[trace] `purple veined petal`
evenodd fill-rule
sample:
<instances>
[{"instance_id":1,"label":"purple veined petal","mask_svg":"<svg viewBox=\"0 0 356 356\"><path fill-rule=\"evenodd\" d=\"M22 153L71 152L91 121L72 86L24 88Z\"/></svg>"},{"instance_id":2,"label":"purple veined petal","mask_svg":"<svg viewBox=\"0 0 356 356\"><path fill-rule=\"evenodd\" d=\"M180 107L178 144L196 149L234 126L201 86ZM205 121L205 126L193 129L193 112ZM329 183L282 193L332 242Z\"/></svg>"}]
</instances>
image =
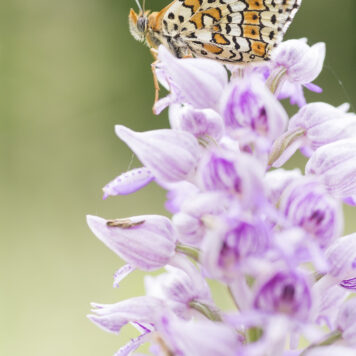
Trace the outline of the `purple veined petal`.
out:
<instances>
[{"instance_id":1,"label":"purple veined petal","mask_svg":"<svg viewBox=\"0 0 356 356\"><path fill-rule=\"evenodd\" d=\"M115 272L114 277L113 287L115 288L119 288L119 285L123 279L124 279L135 270L135 268L128 264L125 265L120 268L120 269Z\"/></svg>"},{"instance_id":2,"label":"purple veined petal","mask_svg":"<svg viewBox=\"0 0 356 356\"><path fill-rule=\"evenodd\" d=\"M330 143L321 147L316 150L307 163L305 170L307 175L315 175L320 176L330 194L337 198L344 199L356 195L356 138L349 138Z\"/></svg>"},{"instance_id":3,"label":"purple veined petal","mask_svg":"<svg viewBox=\"0 0 356 356\"><path fill-rule=\"evenodd\" d=\"M304 85L307 89L314 92L319 94L323 92L323 89L317 85L312 83L308 83Z\"/></svg>"},{"instance_id":4,"label":"purple veined petal","mask_svg":"<svg viewBox=\"0 0 356 356\"><path fill-rule=\"evenodd\" d=\"M128 356L132 355L132 352L136 350L143 344L150 340L150 338L153 336L149 334L151 333L148 333L141 335L134 339L131 339L129 343L128 343L122 347L116 352L114 356Z\"/></svg>"},{"instance_id":5,"label":"purple veined petal","mask_svg":"<svg viewBox=\"0 0 356 356\"><path fill-rule=\"evenodd\" d=\"M292 82L300 84L312 83L321 72L325 57L325 43L318 43L312 46L308 46L305 39L301 39L299 40L289 40L281 43L272 53L272 62L277 66L281 66L286 68L287 78Z\"/></svg>"},{"instance_id":6,"label":"purple veined petal","mask_svg":"<svg viewBox=\"0 0 356 356\"><path fill-rule=\"evenodd\" d=\"M226 149L216 149L208 152L201 159L197 172L197 178L198 186L205 190L215 192L220 192L237 196L241 205L255 210L261 209L264 205L265 201L265 189L263 182L264 169L261 163L257 159L250 155Z\"/></svg>"},{"instance_id":7,"label":"purple veined petal","mask_svg":"<svg viewBox=\"0 0 356 356\"><path fill-rule=\"evenodd\" d=\"M115 129L117 136L129 146L142 162L152 173L158 180L169 183L181 181L187 179L193 172L198 160L200 153L200 148L196 138L187 132L164 129L145 132L135 132L121 125L117 125Z\"/></svg>"},{"instance_id":8,"label":"purple veined petal","mask_svg":"<svg viewBox=\"0 0 356 356\"><path fill-rule=\"evenodd\" d=\"M356 292L356 277L347 280L343 280L340 284L340 286L344 288L349 290L354 291Z\"/></svg>"},{"instance_id":9,"label":"purple veined petal","mask_svg":"<svg viewBox=\"0 0 356 356\"><path fill-rule=\"evenodd\" d=\"M196 194L192 197L188 196L181 206L180 212L176 214L172 217L172 221L179 235L179 241L194 246L199 247L202 241L206 231L206 225L204 221L206 216L215 216L219 215L228 209L231 204L231 197L223 192L218 192L210 191Z\"/></svg>"},{"instance_id":10,"label":"purple veined petal","mask_svg":"<svg viewBox=\"0 0 356 356\"><path fill-rule=\"evenodd\" d=\"M228 209L231 204L231 197L223 192L217 192L212 191L208 192L198 193L192 197L188 195L184 202L182 204L179 212L172 217L172 221L176 230L179 235L178 240L189 245L199 247L204 237L206 230L206 228L204 220L206 216L214 216L219 215Z\"/></svg>"},{"instance_id":11,"label":"purple veined petal","mask_svg":"<svg viewBox=\"0 0 356 356\"><path fill-rule=\"evenodd\" d=\"M326 144L331 143L343 139L351 138L356 139L356 116L352 116L345 114L344 117L336 118L338 119L328 121L309 129L307 132L307 137L310 143L309 144L313 151Z\"/></svg>"},{"instance_id":12,"label":"purple veined petal","mask_svg":"<svg viewBox=\"0 0 356 356\"><path fill-rule=\"evenodd\" d=\"M293 78L294 81L305 84L313 82L319 75L322 69L324 63L326 52L326 48L325 43L320 42L315 44L308 49L303 55L301 61L297 63L288 69L288 75Z\"/></svg>"},{"instance_id":13,"label":"purple veined petal","mask_svg":"<svg viewBox=\"0 0 356 356\"><path fill-rule=\"evenodd\" d=\"M356 233L337 239L326 251L326 255L329 265L329 274L341 282L341 281L349 279L356 277Z\"/></svg>"},{"instance_id":14,"label":"purple veined petal","mask_svg":"<svg viewBox=\"0 0 356 356\"><path fill-rule=\"evenodd\" d=\"M313 319L317 324L321 325L325 324L331 330L335 328L335 321L340 307L344 302L350 293L346 290L340 287L335 279L327 275L316 282L312 288L313 298L314 298Z\"/></svg>"},{"instance_id":15,"label":"purple veined petal","mask_svg":"<svg viewBox=\"0 0 356 356\"><path fill-rule=\"evenodd\" d=\"M189 105L182 106L177 104L171 106L169 110L169 118L171 127L176 130L181 130L189 132L198 138L203 137L210 137L217 141L222 137L224 130L224 125L223 120L217 112L211 109L196 109Z\"/></svg>"},{"instance_id":16,"label":"purple veined petal","mask_svg":"<svg viewBox=\"0 0 356 356\"><path fill-rule=\"evenodd\" d=\"M163 318L161 325L158 331L162 334L167 345L174 355L184 355L225 356L229 355L233 356L238 355L241 348L241 343L238 335L233 329L222 323L205 320L200 320L184 321L180 319L171 317L172 318Z\"/></svg>"},{"instance_id":17,"label":"purple veined petal","mask_svg":"<svg viewBox=\"0 0 356 356\"><path fill-rule=\"evenodd\" d=\"M292 117L289 123L288 130L274 142L270 156L270 163L275 167L280 167L294 154L297 149L301 149L301 152L308 157L318 148L326 144L345 138L356 137L356 115L352 114L347 114L344 110L337 108L325 103L321 103L317 102L306 105L301 108L297 114Z\"/></svg>"},{"instance_id":18,"label":"purple veined petal","mask_svg":"<svg viewBox=\"0 0 356 356\"><path fill-rule=\"evenodd\" d=\"M110 196L125 195L133 193L142 188L151 182L154 178L150 170L144 167L140 167L129 171L122 174L117 177L103 188L104 193L103 200Z\"/></svg>"},{"instance_id":19,"label":"purple veined petal","mask_svg":"<svg viewBox=\"0 0 356 356\"><path fill-rule=\"evenodd\" d=\"M309 285L304 275L296 271L278 271L269 278L264 280L257 290L254 301L254 308L261 311L274 314L284 314L301 321L307 321L310 315L312 306L312 297Z\"/></svg>"},{"instance_id":20,"label":"purple veined petal","mask_svg":"<svg viewBox=\"0 0 356 356\"><path fill-rule=\"evenodd\" d=\"M218 279L230 284L235 283L240 277L245 272L252 276L254 273L248 261L252 260L251 264L256 264L253 259L263 259L269 249L271 242L271 232L269 223L256 216L244 216L243 210L234 215L224 218L221 217L213 219L210 216L209 227L202 243L200 260L204 268L211 277Z\"/></svg>"},{"instance_id":21,"label":"purple veined petal","mask_svg":"<svg viewBox=\"0 0 356 356\"><path fill-rule=\"evenodd\" d=\"M342 335L344 340L346 340L348 345L356 349L356 299L353 298L346 301L341 307L338 314L336 322L338 330L342 331Z\"/></svg>"},{"instance_id":22,"label":"purple veined petal","mask_svg":"<svg viewBox=\"0 0 356 356\"><path fill-rule=\"evenodd\" d=\"M210 301L212 301L211 293L208 285L203 277L202 271L195 265L185 256L180 254L176 254L170 261L170 265L165 268L171 269L170 268L178 269L185 272L185 273L191 280L196 290L200 296L200 299Z\"/></svg>"},{"instance_id":23,"label":"purple veined petal","mask_svg":"<svg viewBox=\"0 0 356 356\"><path fill-rule=\"evenodd\" d=\"M298 83L294 83L289 81L285 78L282 79L279 86L277 89L277 95L279 100L287 99L289 98L291 106L292 105L296 105L301 108L307 104L304 94L304 90L303 89L305 85L300 84Z\"/></svg>"},{"instance_id":24,"label":"purple veined petal","mask_svg":"<svg viewBox=\"0 0 356 356\"><path fill-rule=\"evenodd\" d=\"M174 96L176 95L170 94L165 97L158 100L154 105L153 109L153 113L156 115L158 115L164 110L171 105L173 105L180 101Z\"/></svg>"},{"instance_id":25,"label":"purple veined petal","mask_svg":"<svg viewBox=\"0 0 356 356\"><path fill-rule=\"evenodd\" d=\"M212 309L216 309L213 302L208 284L203 277L201 272L184 257L180 256L181 258L186 260L184 268L189 271L188 272L178 267L167 266L166 268L167 272L154 277L150 276L145 276L145 287L147 295L164 299L172 311L184 319L189 319L193 314L190 304L192 302L202 303L211 306ZM187 263L191 264L191 266L187 267ZM182 262L177 264L181 266Z\"/></svg>"},{"instance_id":26,"label":"purple veined petal","mask_svg":"<svg viewBox=\"0 0 356 356\"><path fill-rule=\"evenodd\" d=\"M341 236L343 229L343 216L342 207L339 201L330 196L322 184L312 178L303 177L291 182L282 194L279 204L279 209L289 221L295 226L300 227L313 238L322 249L328 247L334 239Z\"/></svg>"},{"instance_id":27,"label":"purple veined petal","mask_svg":"<svg viewBox=\"0 0 356 356\"><path fill-rule=\"evenodd\" d=\"M250 75L243 79L239 79L232 82L230 86L225 91L220 104L221 110L226 126L231 129L248 128L256 134L267 138L272 141L282 134L286 128L288 117L283 107L274 96L259 77L255 75Z\"/></svg>"},{"instance_id":28,"label":"purple veined petal","mask_svg":"<svg viewBox=\"0 0 356 356\"><path fill-rule=\"evenodd\" d=\"M306 103L303 91L303 86L307 87L318 92L321 90L311 83L320 73L322 69L325 57L325 43L318 43L312 46L308 46L305 38L299 40L291 40L283 42L272 52L272 62L275 68L271 75L270 82L276 81L275 89L279 99L290 98L290 103L293 105L297 104L299 107L303 107Z\"/></svg>"},{"instance_id":29,"label":"purple veined petal","mask_svg":"<svg viewBox=\"0 0 356 356\"><path fill-rule=\"evenodd\" d=\"M160 299L147 296L137 297L129 299L113 304L104 305L100 304L92 304L95 309L91 311L96 314L88 315L88 318L103 330L114 333L119 333L122 327L130 322L153 323L160 319L161 315L164 315L165 303Z\"/></svg>"},{"instance_id":30,"label":"purple veined petal","mask_svg":"<svg viewBox=\"0 0 356 356\"><path fill-rule=\"evenodd\" d=\"M93 233L108 247L133 267L148 271L157 269L162 267L168 263L175 253L176 234L169 219L165 217L156 215L141 216L133 217L128 219L114 220L108 221L99 217L91 216L86 217L88 224Z\"/></svg>"},{"instance_id":31,"label":"purple veined petal","mask_svg":"<svg viewBox=\"0 0 356 356\"><path fill-rule=\"evenodd\" d=\"M346 113L343 109L337 108L325 103L318 102L305 105L297 114L292 117L289 123L288 132L292 132L300 129L304 130L305 134L304 144L313 151L326 144L342 139L352 137L356 137L356 114Z\"/></svg>"},{"instance_id":32,"label":"purple veined petal","mask_svg":"<svg viewBox=\"0 0 356 356\"><path fill-rule=\"evenodd\" d=\"M198 109L210 108L217 109L218 101L222 91L228 80L227 73L222 65L214 61L206 59L178 59L169 52L164 46L160 46L158 52L158 57L159 61L156 67L161 72L159 79L164 77L170 88L172 94L171 99L174 99L168 104L173 104L173 102L189 104ZM158 102L159 109L162 110L162 103ZM157 107L155 104L154 111L157 112Z\"/></svg>"}]
</instances>

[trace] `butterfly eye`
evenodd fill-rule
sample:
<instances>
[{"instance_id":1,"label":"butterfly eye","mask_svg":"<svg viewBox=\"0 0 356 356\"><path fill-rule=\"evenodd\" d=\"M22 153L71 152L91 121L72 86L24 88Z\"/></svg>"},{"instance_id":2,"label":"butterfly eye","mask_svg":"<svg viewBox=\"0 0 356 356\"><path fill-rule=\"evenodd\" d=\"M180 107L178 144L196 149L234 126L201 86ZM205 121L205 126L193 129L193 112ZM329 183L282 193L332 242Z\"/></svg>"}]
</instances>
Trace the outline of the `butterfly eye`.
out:
<instances>
[{"instance_id":1,"label":"butterfly eye","mask_svg":"<svg viewBox=\"0 0 356 356\"><path fill-rule=\"evenodd\" d=\"M141 32L146 32L147 28L147 17L141 16L140 16L137 21L137 29Z\"/></svg>"}]
</instances>

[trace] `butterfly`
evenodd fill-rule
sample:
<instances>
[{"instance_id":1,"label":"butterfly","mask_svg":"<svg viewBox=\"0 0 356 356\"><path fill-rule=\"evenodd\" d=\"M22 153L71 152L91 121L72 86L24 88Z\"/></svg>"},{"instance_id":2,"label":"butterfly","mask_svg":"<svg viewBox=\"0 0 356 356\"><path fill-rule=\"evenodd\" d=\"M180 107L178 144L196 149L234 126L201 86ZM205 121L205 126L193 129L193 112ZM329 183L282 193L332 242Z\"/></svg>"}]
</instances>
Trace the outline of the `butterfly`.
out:
<instances>
[{"instance_id":1,"label":"butterfly","mask_svg":"<svg viewBox=\"0 0 356 356\"><path fill-rule=\"evenodd\" d=\"M291 22L299 8L302 0L175 0L158 12L150 12L141 7L137 0L140 10L138 14L131 8L129 18L130 31L135 39L146 43L151 49L155 50L162 44L178 58L189 57L202 57L209 58L227 63L244 63L268 60L271 52L281 41Z\"/></svg>"}]
</instances>

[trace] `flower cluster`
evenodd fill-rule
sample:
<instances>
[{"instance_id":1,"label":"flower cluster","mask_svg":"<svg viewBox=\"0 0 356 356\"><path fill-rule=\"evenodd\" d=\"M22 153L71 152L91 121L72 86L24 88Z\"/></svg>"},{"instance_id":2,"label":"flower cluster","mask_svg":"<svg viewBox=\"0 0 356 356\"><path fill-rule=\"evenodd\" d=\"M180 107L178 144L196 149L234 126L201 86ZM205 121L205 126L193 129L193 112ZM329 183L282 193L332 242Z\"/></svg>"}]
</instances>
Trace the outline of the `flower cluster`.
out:
<instances>
[{"instance_id":1,"label":"flower cluster","mask_svg":"<svg viewBox=\"0 0 356 356\"><path fill-rule=\"evenodd\" d=\"M347 298L356 291L356 233L343 237L343 221L342 204L356 205L356 114L347 113L348 105L336 107L320 102L307 104L303 94L303 88L320 92L320 88L312 83L322 70L326 47L321 43L310 46L302 39L283 42L273 53L271 61L256 65L225 67L217 62L206 59L176 59L163 46L159 48L156 75L169 94L155 103L154 110L157 114L169 106L170 129L135 132L123 126L116 126L116 133L136 154L143 166L122 174L104 188L104 197L131 194L153 181L168 191L166 208L172 217L149 215L110 220L92 216L87 217L89 227L98 238L127 263L115 275L114 286L136 269L150 272L164 267L166 271L156 276L147 275L145 279L146 295L133 298L109 305L94 304L90 320L106 331L118 333L123 326L131 322L141 334L117 351L117 356L132 355L143 343L150 342L152 354L167 356L288 356L356 355L356 299ZM236 311L224 312L213 301L207 279L215 279L228 289L236 306ZM299 169L287 170L280 167L298 150L308 158L304 175ZM300 109L290 120L280 100L286 97ZM301 350L299 346L302 337L309 343Z\"/></svg>"}]
</instances>

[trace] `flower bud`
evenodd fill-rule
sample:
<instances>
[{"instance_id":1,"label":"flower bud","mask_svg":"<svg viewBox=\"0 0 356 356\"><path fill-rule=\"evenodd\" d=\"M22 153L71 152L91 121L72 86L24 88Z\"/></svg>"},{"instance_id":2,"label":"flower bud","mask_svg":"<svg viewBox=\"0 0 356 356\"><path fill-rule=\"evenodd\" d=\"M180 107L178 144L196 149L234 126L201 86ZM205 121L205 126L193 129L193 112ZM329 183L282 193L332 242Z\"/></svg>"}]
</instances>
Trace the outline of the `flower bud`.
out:
<instances>
[{"instance_id":1,"label":"flower bud","mask_svg":"<svg viewBox=\"0 0 356 356\"><path fill-rule=\"evenodd\" d=\"M273 149L274 161L273 166L278 167L282 165L295 153L297 149L301 149L302 153L309 157L315 150L324 145L346 138L356 137L356 114L347 113L343 110L324 103L311 103L302 107L298 113L291 118L287 132L282 135L274 144Z\"/></svg>"},{"instance_id":2,"label":"flower bud","mask_svg":"<svg viewBox=\"0 0 356 356\"><path fill-rule=\"evenodd\" d=\"M156 71L159 81L164 85L169 86L171 93L169 96L158 101L154 106L154 113L159 114L166 106L176 103L180 103L189 104L198 109L210 108L217 109L219 98L224 87L227 83L228 78L225 68L219 63L208 59L198 58L191 59L187 58L183 59L178 59L169 52L164 46L160 46L158 52L158 57L159 61L156 65Z\"/></svg>"},{"instance_id":3,"label":"flower bud","mask_svg":"<svg viewBox=\"0 0 356 356\"><path fill-rule=\"evenodd\" d=\"M131 130L118 124L115 128L117 136L122 140L131 148L141 161L152 173L154 177L165 182L175 182L187 179L194 169L199 156L199 146L195 137L189 133L181 131L177 131L166 129L157 130L139 133Z\"/></svg>"},{"instance_id":4,"label":"flower bud","mask_svg":"<svg viewBox=\"0 0 356 356\"><path fill-rule=\"evenodd\" d=\"M142 188L151 182L154 178L150 170L144 167L134 169L124 173L117 177L112 181L107 184L103 189L104 193L103 200L110 196L125 195L133 193Z\"/></svg>"},{"instance_id":5,"label":"flower bud","mask_svg":"<svg viewBox=\"0 0 356 356\"><path fill-rule=\"evenodd\" d=\"M286 73L289 81L296 83L303 84L309 83L315 80L321 71L325 57L325 43L318 43L310 47L303 38L298 40L290 40L282 42L272 53L271 60L275 65L286 68Z\"/></svg>"},{"instance_id":6,"label":"flower bud","mask_svg":"<svg viewBox=\"0 0 356 356\"><path fill-rule=\"evenodd\" d=\"M305 171L307 175L319 175L330 194L337 198L344 199L356 195L356 142L355 137L351 139L347 139L339 140L333 143L328 144L321 147L316 150L311 157L306 166Z\"/></svg>"},{"instance_id":7,"label":"flower bud","mask_svg":"<svg viewBox=\"0 0 356 356\"><path fill-rule=\"evenodd\" d=\"M312 83L321 72L325 56L325 43L318 43L310 47L306 44L306 39L299 40L291 40L283 42L272 52L272 63L275 67L268 80L269 85L272 91L277 94L279 99L289 98L292 105L296 104L301 108L306 102L303 92L303 86L314 92L321 93L322 89Z\"/></svg>"},{"instance_id":8,"label":"flower bud","mask_svg":"<svg viewBox=\"0 0 356 356\"><path fill-rule=\"evenodd\" d=\"M156 215L138 216L127 219L107 220L94 216L87 216L87 223L92 231L102 242L119 256L133 267L147 271L158 269L166 265L175 253L175 248L176 236L171 223L169 219L165 217Z\"/></svg>"},{"instance_id":9,"label":"flower bud","mask_svg":"<svg viewBox=\"0 0 356 356\"><path fill-rule=\"evenodd\" d=\"M326 251L326 255L329 265L329 274L334 277L339 281L344 280L350 279L356 277L356 233L337 239Z\"/></svg>"}]
</instances>

